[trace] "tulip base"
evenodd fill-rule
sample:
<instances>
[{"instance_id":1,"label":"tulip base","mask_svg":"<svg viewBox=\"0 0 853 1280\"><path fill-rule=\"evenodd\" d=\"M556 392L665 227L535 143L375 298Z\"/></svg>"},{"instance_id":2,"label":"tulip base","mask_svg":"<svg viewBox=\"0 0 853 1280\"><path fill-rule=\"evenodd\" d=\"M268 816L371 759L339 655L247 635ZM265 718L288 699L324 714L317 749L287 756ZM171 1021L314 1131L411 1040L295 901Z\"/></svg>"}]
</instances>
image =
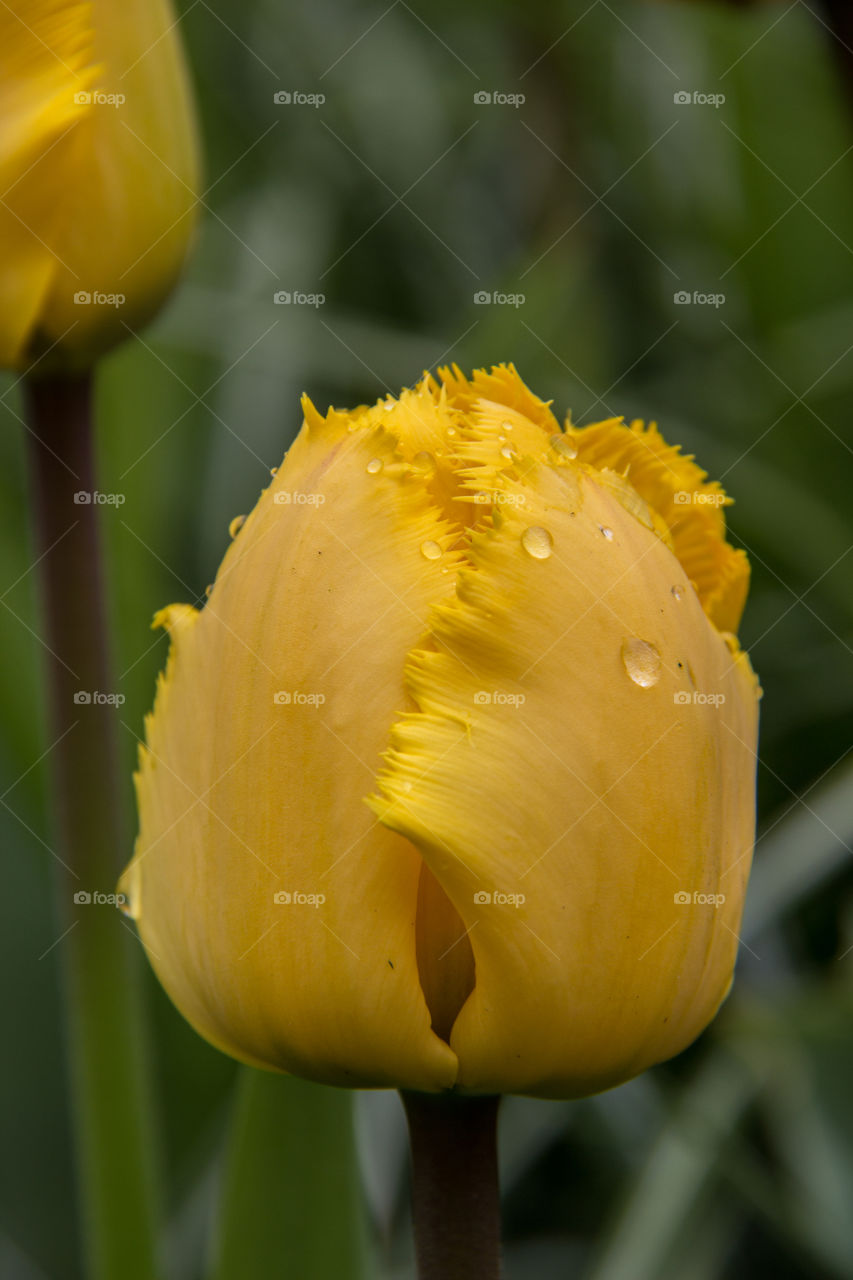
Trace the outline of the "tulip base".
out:
<instances>
[{"instance_id":1,"label":"tulip base","mask_svg":"<svg viewBox=\"0 0 853 1280\"><path fill-rule=\"evenodd\" d=\"M497 1117L499 1096L467 1097L443 1094L439 1095L401 1091L408 1123L412 1158L412 1204L419 1280L500 1280L500 1213L497 1156Z\"/></svg>"}]
</instances>

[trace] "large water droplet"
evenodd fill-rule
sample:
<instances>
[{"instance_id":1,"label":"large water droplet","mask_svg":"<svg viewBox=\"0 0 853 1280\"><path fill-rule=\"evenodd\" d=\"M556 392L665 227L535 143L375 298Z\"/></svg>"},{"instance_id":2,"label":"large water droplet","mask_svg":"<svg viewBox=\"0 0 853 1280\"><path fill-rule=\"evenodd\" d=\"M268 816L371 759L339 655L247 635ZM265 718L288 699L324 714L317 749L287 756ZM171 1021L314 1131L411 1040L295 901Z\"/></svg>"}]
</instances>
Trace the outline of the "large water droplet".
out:
<instances>
[{"instance_id":1,"label":"large water droplet","mask_svg":"<svg viewBox=\"0 0 853 1280\"><path fill-rule=\"evenodd\" d=\"M501 456L506 459L512 459L516 456L514 451L511 446L505 445L500 451Z\"/></svg>"},{"instance_id":2,"label":"large water droplet","mask_svg":"<svg viewBox=\"0 0 853 1280\"><path fill-rule=\"evenodd\" d=\"M577 450L571 442L562 434L556 434L550 437L551 448L562 457L573 459L577 457Z\"/></svg>"},{"instance_id":3,"label":"large water droplet","mask_svg":"<svg viewBox=\"0 0 853 1280\"><path fill-rule=\"evenodd\" d=\"M612 541L614 537L613 531L608 527L599 525L599 528L601 533L607 540Z\"/></svg>"},{"instance_id":4,"label":"large water droplet","mask_svg":"<svg viewBox=\"0 0 853 1280\"><path fill-rule=\"evenodd\" d=\"M383 463L381 459L377 458L373 458L366 464L366 471L371 474L375 474L381 471L383 467Z\"/></svg>"},{"instance_id":5,"label":"large water droplet","mask_svg":"<svg viewBox=\"0 0 853 1280\"><path fill-rule=\"evenodd\" d=\"M549 531L541 526L530 526L524 530L521 536L521 544L527 554L536 559L543 560L550 557L553 547L553 539Z\"/></svg>"},{"instance_id":6,"label":"large water droplet","mask_svg":"<svg viewBox=\"0 0 853 1280\"><path fill-rule=\"evenodd\" d=\"M653 644L638 638L628 638L622 643L621 656L627 673L633 682L642 687L651 687L659 681L662 663L660 653Z\"/></svg>"},{"instance_id":7,"label":"large water droplet","mask_svg":"<svg viewBox=\"0 0 853 1280\"><path fill-rule=\"evenodd\" d=\"M422 555L429 560L438 560L442 555L442 551L440 546L435 540L427 540L422 543L420 549Z\"/></svg>"},{"instance_id":8,"label":"large water droplet","mask_svg":"<svg viewBox=\"0 0 853 1280\"><path fill-rule=\"evenodd\" d=\"M246 519L246 515L238 515L232 519L229 525L229 534L232 539L235 538L240 531Z\"/></svg>"},{"instance_id":9,"label":"large water droplet","mask_svg":"<svg viewBox=\"0 0 853 1280\"><path fill-rule=\"evenodd\" d=\"M512 422L508 420L504 420L501 424L502 428L506 431L510 432L514 429Z\"/></svg>"},{"instance_id":10,"label":"large water droplet","mask_svg":"<svg viewBox=\"0 0 853 1280\"><path fill-rule=\"evenodd\" d=\"M424 451L419 451L414 456L412 460L414 466L420 470L425 471L431 471L435 469L435 459L431 453Z\"/></svg>"}]
</instances>

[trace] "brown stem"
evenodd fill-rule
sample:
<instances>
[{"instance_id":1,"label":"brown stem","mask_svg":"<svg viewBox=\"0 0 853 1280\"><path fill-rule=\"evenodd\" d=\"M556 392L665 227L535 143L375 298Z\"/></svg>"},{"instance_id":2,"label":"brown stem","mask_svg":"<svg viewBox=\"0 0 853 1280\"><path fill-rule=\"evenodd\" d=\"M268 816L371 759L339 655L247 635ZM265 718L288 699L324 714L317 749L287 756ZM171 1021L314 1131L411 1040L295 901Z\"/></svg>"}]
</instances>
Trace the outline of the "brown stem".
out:
<instances>
[{"instance_id":1,"label":"brown stem","mask_svg":"<svg viewBox=\"0 0 853 1280\"><path fill-rule=\"evenodd\" d=\"M44 655L50 724L49 755L54 813L59 922L55 956L61 958L71 1097L86 1252L85 1273L92 1280L150 1280L158 1274L155 1226L156 1179L137 984L136 944L109 898L127 850L118 776L116 689L110 665L92 435L92 381L89 375L27 381L28 447L34 509L33 523L44 616Z\"/></svg>"},{"instance_id":2,"label":"brown stem","mask_svg":"<svg viewBox=\"0 0 853 1280\"><path fill-rule=\"evenodd\" d=\"M499 1096L470 1097L401 1092L408 1122L412 1156L412 1200L419 1280L500 1280L500 1211L497 1162L496 1126Z\"/></svg>"}]
</instances>

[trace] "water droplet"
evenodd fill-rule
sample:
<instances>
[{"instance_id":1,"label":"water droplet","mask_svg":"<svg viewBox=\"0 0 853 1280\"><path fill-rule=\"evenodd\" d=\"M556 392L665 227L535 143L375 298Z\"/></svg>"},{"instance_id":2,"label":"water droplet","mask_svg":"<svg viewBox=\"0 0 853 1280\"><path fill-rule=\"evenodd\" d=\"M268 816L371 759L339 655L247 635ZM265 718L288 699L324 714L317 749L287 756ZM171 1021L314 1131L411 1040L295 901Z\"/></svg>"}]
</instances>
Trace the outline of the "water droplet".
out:
<instances>
[{"instance_id":1,"label":"water droplet","mask_svg":"<svg viewBox=\"0 0 853 1280\"><path fill-rule=\"evenodd\" d=\"M123 900L117 903L118 907L122 914L134 920L135 916L133 907L127 895L123 895Z\"/></svg>"},{"instance_id":2,"label":"water droplet","mask_svg":"<svg viewBox=\"0 0 853 1280\"><path fill-rule=\"evenodd\" d=\"M431 540L427 540L422 543L420 549L422 555L429 560L436 560L440 558L442 554L441 546L435 541Z\"/></svg>"},{"instance_id":3,"label":"water droplet","mask_svg":"<svg viewBox=\"0 0 853 1280\"><path fill-rule=\"evenodd\" d=\"M232 519L229 525L229 534L232 539L235 538L240 531L246 519L246 515L238 515Z\"/></svg>"},{"instance_id":4,"label":"water droplet","mask_svg":"<svg viewBox=\"0 0 853 1280\"><path fill-rule=\"evenodd\" d=\"M213 584L208 584L205 589L205 597L209 597L213 589Z\"/></svg>"},{"instance_id":5,"label":"water droplet","mask_svg":"<svg viewBox=\"0 0 853 1280\"><path fill-rule=\"evenodd\" d=\"M629 638L623 642L621 652L622 661L631 680L640 687L651 687L659 681L661 669L661 655L653 644L638 638Z\"/></svg>"},{"instance_id":6,"label":"water droplet","mask_svg":"<svg viewBox=\"0 0 853 1280\"><path fill-rule=\"evenodd\" d=\"M515 457L515 452L509 445L505 445L500 451L502 457L507 459L511 459Z\"/></svg>"},{"instance_id":7,"label":"water droplet","mask_svg":"<svg viewBox=\"0 0 853 1280\"><path fill-rule=\"evenodd\" d=\"M541 526L530 526L524 530L521 536L521 544L526 553L536 559L543 560L550 557L553 547L553 539L549 531Z\"/></svg>"},{"instance_id":8,"label":"water droplet","mask_svg":"<svg viewBox=\"0 0 853 1280\"><path fill-rule=\"evenodd\" d=\"M502 428L506 431L511 432L513 429L513 423L505 419L501 424Z\"/></svg>"},{"instance_id":9,"label":"water droplet","mask_svg":"<svg viewBox=\"0 0 853 1280\"><path fill-rule=\"evenodd\" d=\"M366 471L371 474L375 474L381 471L383 467L383 463L381 459L377 458L373 458L366 464Z\"/></svg>"},{"instance_id":10,"label":"water droplet","mask_svg":"<svg viewBox=\"0 0 853 1280\"><path fill-rule=\"evenodd\" d=\"M599 525L599 529L602 534L607 540L612 541L614 537L613 531L608 527L603 526Z\"/></svg>"},{"instance_id":11,"label":"water droplet","mask_svg":"<svg viewBox=\"0 0 853 1280\"><path fill-rule=\"evenodd\" d=\"M456 429L452 426L447 428L446 433L447 436L452 437L456 435Z\"/></svg>"},{"instance_id":12,"label":"water droplet","mask_svg":"<svg viewBox=\"0 0 853 1280\"><path fill-rule=\"evenodd\" d=\"M684 595L684 590L682 586L678 585L671 586L671 593L676 601L680 601Z\"/></svg>"},{"instance_id":13,"label":"water droplet","mask_svg":"<svg viewBox=\"0 0 853 1280\"><path fill-rule=\"evenodd\" d=\"M387 412L393 411L396 405L396 401L392 399L390 401L386 401L383 406L384 410Z\"/></svg>"},{"instance_id":14,"label":"water droplet","mask_svg":"<svg viewBox=\"0 0 853 1280\"><path fill-rule=\"evenodd\" d=\"M550 439L551 448L562 457L573 459L577 457L577 450L571 442L563 434L555 434Z\"/></svg>"},{"instance_id":15,"label":"water droplet","mask_svg":"<svg viewBox=\"0 0 853 1280\"><path fill-rule=\"evenodd\" d=\"M276 476L278 471L278 467L274 467L270 469L270 473L271 477L275 477Z\"/></svg>"},{"instance_id":16,"label":"water droplet","mask_svg":"<svg viewBox=\"0 0 853 1280\"><path fill-rule=\"evenodd\" d=\"M417 468L424 471L431 471L435 469L435 459L431 453L424 451L420 451L413 456L413 465Z\"/></svg>"}]
</instances>

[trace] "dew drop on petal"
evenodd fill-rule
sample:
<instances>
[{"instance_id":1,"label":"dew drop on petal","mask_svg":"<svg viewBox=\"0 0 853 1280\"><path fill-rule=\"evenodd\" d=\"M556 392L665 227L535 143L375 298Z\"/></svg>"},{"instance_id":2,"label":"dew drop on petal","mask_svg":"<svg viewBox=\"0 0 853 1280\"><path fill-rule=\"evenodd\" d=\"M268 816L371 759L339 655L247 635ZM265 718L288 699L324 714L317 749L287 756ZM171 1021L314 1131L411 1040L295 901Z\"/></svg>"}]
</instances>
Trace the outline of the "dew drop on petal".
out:
<instances>
[{"instance_id":1,"label":"dew drop on petal","mask_svg":"<svg viewBox=\"0 0 853 1280\"><path fill-rule=\"evenodd\" d=\"M651 687L659 681L661 670L661 655L653 644L638 638L628 638L622 644L621 655L627 674L634 683L642 687Z\"/></svg>"},{"instance_id":2,"label":"dew drop on petal","mask_svg":"<svg viewBox=\"0 0 853 1280\"><path fill-rule=\"evenodd\" d=\"M501 424L502 429L509 432L513 431L513 423L505 419Z\"/></svg>"},{"instance_id":3,"label":"dew drop on petal","mask_svg":"<svg viewBox=\"0 0 853 1280\"><path fill-rule=\"evenodd\" d=\"M684 595L684 590L682 586L678 585L671 586L671 593L676 601L680 601Z\"/></svg>"},{"instance_id":4,"label":"dew drop on petal","mask_svg":"<svg viewBox=\"0 0 853 1280\"><path fill-rule=\"evenodd\" d=\"M563 434L556 434L550 437L550 446L556 453L563 457L573 459L577 457L577 450L571 442Z\"/></svg>"},{"instance_id":5,"label":"dew drop on petal","mask_svg":"<svg viewBox=\"0 0 853 1280\"><path fill-rule=\"evenodd\" d=\"M420 549L422 555L429 560L436 560L442 557L442 551L440 546L436 541L428 540L422 543Z\"/></svg>"},{"instance_id":6,"label":"dew drop on petal","mask_svg":"<svg viewBox=\"0 0 853 1280\"><path fill-rule=\"evenodd\" d=\"M500 451L501 456L506 459L511 459L515 457L515 452L509 445L505 445Z\"/></svg>"},{"instance_id":7,"label":"dew drop on petal","mask_svg":"<svg viewBox=\"0 0 853 1280\"><path fill-rule=\"evenodd\" d=\"M393 411L396 405L396 401L392 398L391 400L384 402L383 407L385 412L389 412Z\"/></svg>"},{"instance_id":8,"label":"dew drop on petal","mask_svg":"<svg viewBox=\"0 0 853 1280\"><path fill-rule=\"evenodd\" d=\"M235 538L240 531L246 519L246 515L238 515L232 519L229 525L229 534L232 539Z\"/></svg>"},{"instance_id":9,"label":"dew drop on petal","mask_svg":"<svg viewBox=\"0 0 853 1280\"><path fill-rule=\"evenodd\" d=\"M527 554L536 559L543 560L550 557L553 547L553 539L549 531L541 526L530 526L525 529L521 536L521 544Z\"/></svg>"},{"instance_id":10,"label":"dew drop on petal","mask_svg":"<svg viewBox=\"0 0 853 1280\"><path fill-rule=\"evenodd\" d=\"M276 476L278 471L278 467L274 467L270 469L270 474L271 478Z\"/></svg>"},{"instance_id":11,"label":"dew drop on petal","mask_svg":"<svg viewBox=\"0 0 853 1280\"><path fill-rule=\"evenodd\" d=\"M132 919L135 919L135 914L134 909L128 897L125 894L123 901L118 902L118 908L122 914Z\"/></svg>"},{"instance_id":12,"label":"dew drop on petal","mask_svg":"<svg viewBox=\"0 0 853 1280\"><path fill-rule=\"evenodd\" d=\"M600 531L606 540L612 541L614 536L612 529L608 527L603 526L599 526Z\"/></svg>"},{"instance_id":13,"label":"dew drop on petal","mask_svg":"<svg viewBox=\"0 0 853 1280\"><path fill-rule=\"evenodd\" d=\"M371 474L375 474L381 471L383 467L383 463L381 459L377 458L373 458L366 464L366 471Z\"/></svg>"},{"instance_id":14,"label":"dew drop on petal","mask_svg":"<svg viewBox=\"0 0 853 1280\"><path fill-rule=\"evenodd\" d=\"M456 435L456 428L451 426L446 429L446 434L448 437L452 437Z\"/></svg>"},{"instance_id":15,"label":"dew drop on petal","mask_svg":"<svg viewBox=\"0 0 853 1280\"><path fill-rule=\"evenodd\" d=\"M205 597L209 597L213 589L213 584L208 584L205 588Z\"/></svg>"},{"instance_id":16,"label":"dew drop on petal","mask_svg":"<svg viewBox=\"0 0 853 1280\"><path fill-rule=\"evenodd\" d=\"M414 456L412 460L414 466L420 470L425 471L431 471L435 469L435 459L431 453L424 451L419 451Z\"/></svg>"}]
</instances>

